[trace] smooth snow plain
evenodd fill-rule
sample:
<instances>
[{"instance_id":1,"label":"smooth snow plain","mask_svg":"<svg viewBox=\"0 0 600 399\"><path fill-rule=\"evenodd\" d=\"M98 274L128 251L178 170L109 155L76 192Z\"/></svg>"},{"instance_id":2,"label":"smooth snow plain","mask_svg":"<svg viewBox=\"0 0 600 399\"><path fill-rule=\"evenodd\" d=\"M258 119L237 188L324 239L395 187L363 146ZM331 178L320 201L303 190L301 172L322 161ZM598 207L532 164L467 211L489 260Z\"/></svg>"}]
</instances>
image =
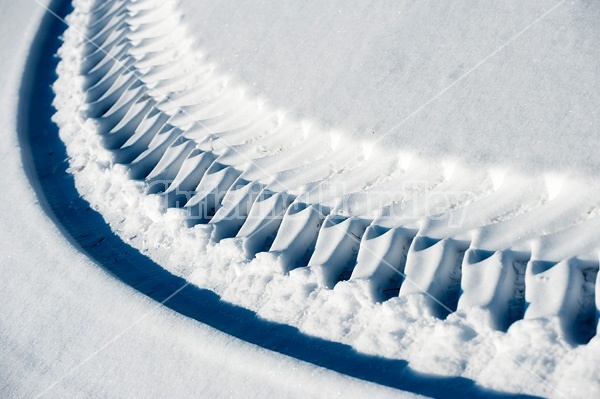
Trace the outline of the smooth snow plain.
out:
<instances>
[{"instance_id":1,"label":"smooth snow plain","mask_svg":"<svg viewBox=\"0 0 600 399\"><path fill-rule=\"evenodd\" d=\"M587 2L508 2L493 6L460 2L438 8L427 2L401 2L393 13L382 7L344 9L334 2L326 8L313 5L218 6L184 1L176 4L150 1L76 2L63 45L55 90L56 120L79 191L105 218L117 234L171 272L218 293L225 300L246 307L265 319L297 327L304 333L347 344L366 354L408 360L412 368L427 373L466 377L493 389L558 397L587 396L598 390L597 287L598 184L589 176L598 171L595 158L598 55L594 43L594 6ZM406 276L403 284L389 266Z\"/></svg>"},{"instance_id":2,"label":"smooth snow plain","mask_svg":"<svg viewBox=\"0 0 600 399\"><path fill-rule=\"evenodd\" d=\"M412 395L344 376L249 344L178 314L125 285L106 272L63 236L64 232L43 209L43 192L33 190L40 184L28 180L24 169L31 167L20 153L28 143L19 141L17 130L28 122L18 120L18 103L30 103L25 87L43 83L48 92L50 82L34 82L28 66L36 65L43 50L31 45L44 17L48 26L54 18L34 1L0 1L1 94L0 129L2 137L0 156L2 191L0 198L0 237L3 249L0 258L2 281L0 291L0 394L3 398L48 397L298 397L356 397L375 396L392 397ZM42 143L37 151L45 152Z\"/></svg>"}]
</instances>

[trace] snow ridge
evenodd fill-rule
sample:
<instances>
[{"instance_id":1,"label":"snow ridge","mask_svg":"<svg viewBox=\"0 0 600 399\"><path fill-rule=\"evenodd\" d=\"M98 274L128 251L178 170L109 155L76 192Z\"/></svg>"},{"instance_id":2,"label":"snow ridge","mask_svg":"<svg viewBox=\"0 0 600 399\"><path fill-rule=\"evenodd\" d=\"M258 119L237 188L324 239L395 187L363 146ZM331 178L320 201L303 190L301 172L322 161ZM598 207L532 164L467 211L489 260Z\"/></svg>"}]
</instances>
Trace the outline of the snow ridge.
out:
<instances>
[{"instance_id":1,"label":"snow ridge","mask_svg":"<svg viewBox=\"0 0 600 399\"><path fill-rule=\"evenodd\" d=\"M600 226L595 199L598 187L559 176L526 177L512 171L475 171L454 162L421 159L411 154L390 154L368 142L348 142L342 132L323 131L316 122L294 120L262 99L246 97L243 86L221 72L193 47L174 3L155 0L77 1L64 40L55 88L56 121L66 144L79 191L98 209L119 235L169 270L257 312L260 316L299 327L305 332L352 345L358 350L383 356L407 358L417 370L450 375L464 375L490 387L550 395L577 388L562 380L564 368L593 356L599 305L597 236ZM507 375L499 380L495 372L500 367ZM538 361L551 353L553 361ZM590 386L599 382L590 373Z\"/></svg>"}]
</instances>

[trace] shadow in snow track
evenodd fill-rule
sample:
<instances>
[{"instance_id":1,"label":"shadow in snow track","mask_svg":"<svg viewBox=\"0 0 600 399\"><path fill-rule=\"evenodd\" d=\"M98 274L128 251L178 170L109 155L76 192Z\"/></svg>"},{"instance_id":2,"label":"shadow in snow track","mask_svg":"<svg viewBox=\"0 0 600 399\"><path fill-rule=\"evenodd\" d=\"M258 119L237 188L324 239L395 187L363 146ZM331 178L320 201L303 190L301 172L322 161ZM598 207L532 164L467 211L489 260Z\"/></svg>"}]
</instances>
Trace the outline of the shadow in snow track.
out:
<instances>
[{"instance_id":1,"label":"shadow in snow track","mask_svg":"<svg viewBox=\"0 0 600 399\"><path fill-rule=\"evenodd\" d=\"M186 280L173 275L126 243L113 233L100 214L90 208L89 203L79 196L72 176L67 171L68 164L66 150L58 135L58 127L51 122L53 94L50 85L55 79L57 60L55 54L60 44L60 36L67 26L48 12L35 38L27 63L20 94L18 131L26 173L37 194L40 203L50 218L54 221L71 243L87 254L103 268L119 280L158 302L162 302L174 292L186 284ZM504 394L482 389L469 379L438 377L420 374L411 370L406 361L388 359L360 354L349 346L309 336L292 327L263 320L251 311L222 301L216 293L189 285L163 304L181 314L252 344L350 376L394 388L434 397L524 397ZM69 1L55 0L50 7L63 18L72 8Z\"/></svg>"}]
</instances>

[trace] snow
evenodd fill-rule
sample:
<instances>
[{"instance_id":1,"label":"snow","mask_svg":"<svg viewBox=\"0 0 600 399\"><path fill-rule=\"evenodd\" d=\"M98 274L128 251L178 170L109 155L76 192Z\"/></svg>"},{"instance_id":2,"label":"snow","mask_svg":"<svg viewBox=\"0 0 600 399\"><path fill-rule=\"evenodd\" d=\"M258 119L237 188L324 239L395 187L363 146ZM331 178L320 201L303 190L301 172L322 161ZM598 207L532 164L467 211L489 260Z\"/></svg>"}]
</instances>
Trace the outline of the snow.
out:
<instances>
[{"instance_id":1,"label":"snow","mask_svg":"<svg viewBox=\"0 0 600 399\"><path fill-rule=\"evenodd\" d=\"M184 372L205 371L203 359L226 352L213 380L226 391L233 385L224 377L232 367L256 397L292 380L302 386L293 394L324 395L344 389L360 397L370 389L378 396L390 393L383 385L439 396L446 394L485 395L470 381L495 390L553 397L587 397L600 390L597 337L598 295L598 185L589 175L597 172L593 126L597 117L597 55L593 4L578 2L506 2L490 5L464 1L435 6L428 2L399 2L393 7L312 3L206 4L150 0L102 2L76 0L60 52L54 116L69 157L68 166L79 194L60 214L78 245L90 245L82 232L89 220L80 204L82 196L118 236L99 248L138 250L157 263L148 263L164 284L179 277L218 294L223 300L257 313L260 329L289 324L273 334L275 343L221 323L221 330L268 348L382 384L378 387L265 351L158 307L157 312L178 321L156 321L125 349L135 356L155 334L163 339L172 323L191 334L181 352L157 351L157 359L194 365ZM306 340L321 338L357 351L347 362L328 361L288 343L291 338ZM111 284L92 281L94 289L131 293L122 301L103 296L110 313L130 314L118 305L142 300L141 311L157 306L102 274ZM283 372L273 376L245 374L270 368L283 361L307 374L324 373L323 383ZM196 347L196 333L216 339L215 352ZM38 147L36 160L50 166L49 176L67 165L61 160L45 161ZM123 272L101 255L100 263L118 276ZM51 205L61 193L43 186ZM84 39L83 33L104 47L102 51ZM193 318L192 310L166 304ZM137 289L157 300L157 296L140 285ZM85 306L89 298L76 297L77 306ZM159 385L166 390L174 382L161 380ZM199 385L177 385L183 392ZM40 287L62 287L60 281Z\"/></svg>"},{"instance_id":2,"label":"snow","mask_svg":"<svg viewBox=\"0 0 600 399\"><path fill-rule=\"evenodd\" d=\"M599 187L583 177L580 169L572 170L575 179L552 173L527 175L508 159L500 168L485 163L474 169L472 162L402 153L392 158L371 139L357 145L343 124L334 130L276 108L244 87L244 81L225 74L208 51L195 49L189 40L189 25L181 24L193 14L184 5L162 4L159 10L151 0L108 4L103 10L87 11L91 2L80 1L70 20L77 28L66 33L55 91L58 123L78 190L122 238L174 274L218 293L224 300L248 308L264 319L297 327L303 333L347 344L363 353L408 361L412 369L426 373L465 377L491 389L549 396L581 396L600 387L592 371L577 380L563 377L584 362L594 371L593 355L599 350L597 338L592 338L597 310L592 299L598 250L592 241L576 246L574 237L586 236L594 224L594 202ZM369 275L360 275L361 265L379 260L375 255L400 242L404 248L391 267L408 276L400 288L394 278L377 276L381 264L370 266ZM135 35L111 46L102 21L105 13L119 15L119 4L131 11L114 33L133 31ZM569 239L558 259L543 257L534 248L573 226L582 226ZM119 72L118 62L86 44L80 33L91 23L89 34L106 43L107 52L131 68ZM559 263L549 284L538 284L531 278L539 262ZM372 250L368 243L367 228L392 235L394 242ZM484 287L470 271L487 258L494 267ZM591 271L569 267L564 274L561 267L584 261ZM155 125L161 113L168 115L168 123ZM563 287L558 305L552 295ZM122 157L116 165L109 150ZM174 182L195 188L181 190Z\"/></svg>"},{"instance_id":3,"label":"snow","mask_svg":"<svg viewBox=\"0 0 600 399\"><path fill-rule=\"evenodd\" d=\"M350 6L344 1L277 2L225 1L216 6L209 1L183 0L180 6L190 33L208 61L243 84L246 92L261 97L301 119L308 119L329 129L340 129L360 143L366 136L378 138L392 132L378 144L395 152L401 150L432 158L445 157L478 166L510 167L540 173L552 170L593 176L598 170L600 107L598 95L600 64L597 49L599 34L597 23L600 7L596 2L547 0L490 2L456 1L444 4L434 1L398 1L393 4L354 3Z\"/></svg>"},{"instance_id":4,"label":"snow","mask_svg":"<svg viewBox=\"0 0 600 399\"><path fill-rule=\"evenodd\" d=\"M2 275L0 317L0 395L5 398L38 397L218 397L248 398L275 397L409 397L413 395L358 380L269 351L237 339L168 309L114 278L78 249L43 210L44 198L37 198L23 168L30 167L22 156L17 134L17 108L23 76L32 41L45 11L35 3L2 1L0 7L1 88L0 129L2 140L0 159L2 194L0 198L0 271Z\"/></svg>"},{"instance_id":5,"label":"snow","mask_svg":"<svg viewBox=\"0 0 600 399\"><path fill-rule=\"evenodd\" d=\"M501 4L463 0L442 5L434 1L400 1L393 4L348 4L342 1L301 3L268 1L262 3L230 1L215 6L209 1L184 0L181 5L187 26L207 59L245 84L248 92L263 97L300 118L308 118L331 128L341 128L358 140L363 140L366 132L378 138L392 132L380 145L432 157L448 157L476 165L526 168L530 171L544 172L550 169L590 175L598 171L598 93L597 19L600 9L595 2L541 0L525 2L504 0ZM400 123L450 85L454 85L405 122ZM550 10L549 14L538 22L538 18Z\"/></svg>"}]
</instances>

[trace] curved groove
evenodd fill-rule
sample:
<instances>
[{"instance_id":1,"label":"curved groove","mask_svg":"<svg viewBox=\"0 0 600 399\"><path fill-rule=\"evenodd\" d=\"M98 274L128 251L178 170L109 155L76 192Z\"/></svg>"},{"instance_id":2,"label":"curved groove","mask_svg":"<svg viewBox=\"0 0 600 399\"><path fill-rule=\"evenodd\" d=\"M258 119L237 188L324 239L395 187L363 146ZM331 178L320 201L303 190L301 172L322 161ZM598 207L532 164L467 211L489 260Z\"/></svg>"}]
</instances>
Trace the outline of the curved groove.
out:
<instances>
[{"instance_id":1,"label":"curved groove","mask_svg":"<svg viewBox=\"0 0 600 399\"><path fill-rule=\"evenodd\" d=\"M57 62L54 55L59 45L59 37L64 29L63 23L47 13L35 38L27 63L25 73L20 90L18 132L26 174L44 210L69 241L119 280L160 303L187 283L185 280L170 273L121 240L77 192L73 176L67 172L67 156L65 146L59 138L57 126L51 122L53 93L50 88ZM406 362L358 354L351 347L302 334L295 328L262 320L251 311L221 301L215 293L188 284L177 295L165 302L166 306L179 313L258 346L354 377L395 388L435 397L461 396L480 397L530 397L515 395L506 395L483 389L475 385L473 381L458 377L449 378L427 376L411 371ZM50 8L63 18L71 8L67 0L54 0Z\"/></svg>"},{"instance_id":2,"label":"curved groove","mask_svg":"<svg viewBox=\"0 0 600 399\"><path fill-rule=\"evenodd\" d=\"M372 290L355 312L400 295L405 300L424 300L418 309L443 319L453 312L461 320L476 316L475 324L502 331L515 322L527 325L527 319L540 318L545 322L560 319L560 337L574 345L587 343L596 333L596 321L592 316L596 299L597 261L583 279L575 272L571 293L579 298L563 298L577 318L568 317L563 309L545 305L553 297L549 289L524 277L525 263L547 260L548 251L533 253L533 241L556 240L542 235L560 233L566 226L581 225L587 219L578 214L587 199L565 200L552 200L546 181L516 179L520 186L502 183L504 178L487 171L468 171L465 166L405 159L371 165L368 146L339 145L342 133L323 131L262 106L262 101L244 97L243 91L209 64L187 42L178 50L186 56L161 55L151 38L156 38L155 26L172 25L176 38L185 37L174 6L159 17L154 0L136 1L120 0L132 12L144 8L142 19L151 15L157 19L141 21L130 14L120 22L136 33L123 39L130 46L127 55L118 50L119 61L135 60L112 85L99 83L95 88L115 102L112 106L105 100L99 125L90 132L104 138L104 147L93 146L101 154L113 156L113 163L123 160L131 178L142 180L146 189L132 195L134 200L146 200L145 194L158 194L165 202L159 213L171 207L182 208L173 214L186 216L182 228L203 224L210 236L209 246L231 237L244 266L253 260L275 263L271 270L285 275L285 279L303 275L318 282L307 289L312 292L330 289L347 280L357 280L341 286ZM255 197L240 195L236 182L242 180L250 186L261 187L309 208L300 214L289 212L289 201L279 213L273 206L250 213ZM404 232L372 248L361 237L368 223L376 229L400 229ZM85 121L85 117L72 119L60 106L57 114L66 143L77 143L81 132L68 127ZM76 53L75 66L90 57L100 66L107 60L96 60L97 51L87 51L75 40L66 40L63 51ZM337 216L358 218L366 222L359 230L340 224L335 235L323 222ZM568 260L566 268L574 268L587 252L567 245L553 264ZM73 89L68 78L86 75L61 74L55 88L61 105ZM468 250L499 254L480 269L472 256L463 257ZM165 123L157 134L143 122L156 113L164 116ZM229 299L253 309L260 309L260 302L241 294ZM210 154L208 165L188 161L189 154ZM78 103L88 111L88 119L98 114L98 104ZM98 198L91 201L106 214L112 214L113 209ZM125 218L111 219L116 231L127 230ZM79 16L97 17L96 10L76 9ZM429 207L449 213L443 223ZM339 183L346 185L344 192L324 192ZM165 261L163 267L179 272L180 266ZM129 145L148 134L147 139L130 151ZM124 188L106 178L105 184L120 191ZM177 152L182 140L191 147L182 153ZM125 211L134 217L143 215L137 208ZM530 304L545 311L523 312ZM378 208L368 204L373 199L386 203ZM186 267L202 269L188 257ZM391 256L388 262L376 262L378 256ZM235 286L243 277L220 285ZM335 339L352 343L352 339L342 335ZM466 197L452 196L456 192L471 192ZM80 153L68 144L75 160ZM185 105L174 104L173 99L185 99ZM396 246L403 249L392 254L388 249ZM327 337L326 327L315 333ZM360 278L351 276L358 265ZM159 37L158 43L170 42L167 37ZM589 240L581 248L593 248ZM90 190L86 195L98 195L98 191ZM103 2L88 3L103 8ZM575 234L585 236L587 228ZM309 298L301 306L310 307ZM296 315L307 314L299 308ZM273 273L264 280L273 281ZM128 89L131 79L137 82ZM179 254L187 252L182 245Z\"/></svg>"}]
</instances>

